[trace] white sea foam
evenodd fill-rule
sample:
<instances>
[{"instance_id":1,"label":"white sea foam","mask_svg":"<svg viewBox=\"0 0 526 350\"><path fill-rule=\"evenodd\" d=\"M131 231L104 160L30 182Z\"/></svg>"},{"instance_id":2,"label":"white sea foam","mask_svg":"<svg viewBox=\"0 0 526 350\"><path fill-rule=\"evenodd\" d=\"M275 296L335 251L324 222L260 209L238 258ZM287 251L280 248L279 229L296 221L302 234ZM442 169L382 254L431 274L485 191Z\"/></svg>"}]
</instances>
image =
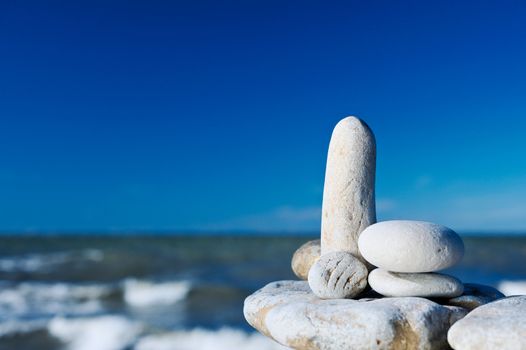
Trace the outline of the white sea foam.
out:
<instances>
[{"instance_id":1,"label":"white sea foam","mask_svg":"<svg viewBox=\"0 0 526 350\"><path fill-rule=\"evenodd\" d=\"M0 258L0 271L13 272L19 271L26 272L34 272L49 267L63 263L67 260L69 253L54 253L50 254L32 254L19 256Z\"/></svg>"},{"instance_id":2,"label":"white sea foam","mask_svg":"<svg viewBox=\"0 0 526 350\"><path fill-rule=\"evenodd\" d=\"M184 300L191 288L191 283L188 281L181 281L161 282L157 283L133 279L127 279L124 283L124 300L130 305L137 307L143 307L155 305L169 305Z\"/></svg>"},{"instance_id":3,"label":"white sea foam","mask_svg":"<svg viewBox=\"0 0 526 350\"><path fill-rule=\"evenodd\" d=\"M132 279L127 279L121 286L109 284L90 284L27 282L16 284L5 282L0 283L0 337L16 333L26 333L46 326L47 322L54 317L91 316L105 312L103 298L107 297L116 292L117 288L121 287L126 303L135 307L144 307L173 304L183 300L192 286L188 281L177 281L156 283ZM40 321L36 322L30 321L35 319ZM81 345L75 344L75 349Z\"/></svg>"},{"instance_id":4,"label":"white sea foam","mask_svg":"<svg viewBox=\"0 0 526 350\"><path fill-rule=\"evenodd\" d=\"M64 342L68 350L121 350L131 345L142 331L142 326L138 323L121 316L100 316L100 317L69 319L60 317L52 319L47 327L50 334Z\"/></svg>"},{"instance_id":5,"label":"white sea foam","mask_svg":"<svg viewBox=\"0 0 526 350\"><path fill-rule=\"evenodd\" d=\"M523 281L516 281L504 280L499 283L498 288L501 292L507 296L516 295L526 295L526 281L522 280Z\"/></svg>"},{"instance_id":6,"label":"white sea foam","mask_svg":"<svg viewBox=\"0 0 526 350\"><path fill-rule=\"evenodd\" d=\"M87 314L97 312L102 309L100 298L110 294L112 290L109 286L96 284L88 285L77 285L65 283L55 283L26 282L11 286L6 286L0 289L0 319L7 319L31 313L32 315L77 314Z\"/></svg>"},{"instance_id":7,"label":"white sea foam","mask_svg":"<svg viewBox=\"0 0 526 350\"><path fill-rule=\"evenodd\" d=\"M35 320L18 320L12 319L14 320L7 320L3 322L0 322L0 338L11 335L16 334L24 334L39 330L40 329L44 329L49 321L43 319Z\"/></svg>"},{"instance_id":8,"label":"white sea foam","mask_svg":"<svg viewBox=\"0 0 526 350\"><path fill-rule=\"evenodd\" d=\"M95 249L86 249L79 252L58 252L42 254L30 254L18 256L4 257L0 258L0 271L9 272L27 272L48 271L60 265L68 263L75 260L100 261L105 257L102 251Z\"/></svg>"},{"instance_id":9,"label":"white sea foam","mask_svg":"<svg viewBox=\"0 0 526 350\"><path fill-rule=\"evenodd\" d=\"M101 250L95 249L85 249L84 251L83 249L82 255L84 259L94 261L96 262L101 261L104 259L104 254Z\"/></svg>"},{"instance_id":10,"label":"white sea foam","mask_svg":"<svg viewBox=\"0 0 526 350\"><path fill-rule=\"evenodd\" d=\"M207 330L198 328L190 331L180 331L146 336L140 339L133 350L230 350L234 349L251 350L286 350L287 348L258 333L247 333L241 330L230 328L223 328L216 331Z\"/></svg>"}]
</instances>

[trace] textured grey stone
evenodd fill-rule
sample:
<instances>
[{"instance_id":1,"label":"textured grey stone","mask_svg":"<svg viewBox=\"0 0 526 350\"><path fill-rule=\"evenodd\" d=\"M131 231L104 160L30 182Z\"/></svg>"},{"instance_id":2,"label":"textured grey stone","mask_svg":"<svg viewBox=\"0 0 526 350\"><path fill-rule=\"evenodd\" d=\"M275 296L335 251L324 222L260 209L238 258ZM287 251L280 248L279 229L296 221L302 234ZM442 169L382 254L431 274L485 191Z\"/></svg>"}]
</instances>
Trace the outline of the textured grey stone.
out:
<instances>
[{"instance_id":1,"label":"textured grey stone","mask_svg":"<svg viewBox=\"0 0 526 350\"><path fill-rule=\"evenodd\" d=\"M347 117L339 122L333 130L328 152L323 197L321 228L321 250L323 254L335 251L347 251L362 260L357 243L359 234L368 226L376 222L375 199L375 182L376 148L374 135L366 123L355 117Z\"/></svg>"},{"instance_id":2,"label":"textured grey stone","mask_svg":"<svg viewBox=\"0 0 526 350\"><path fill-rule=\"evenodd\" d=\"M321 256L320 239L307 242L297 249L292 258L291 265L293 271L297 277L303 280L307 280L309 271L314 262Z\"/></svg>"},{"instance_id":3,"label":"textured grey stone","mask_svg":"<svg viewBox=\"0 0 526 350\"><path fill-rule=\"evenodd\" d=\"M398 220L391 220L377 223L366 228L360 235L358 244L361 254L369 263L388 271L410 273L433 272L453 266L462 259L464 252L464 245L459 235L447 227L433 223L420 221Z\"/></svg>"},{"instance_id":4,"label":"textured grey stone","mask_svg":"<svg viewBox=\"0 0 526 350\"><path fill-rule=\"evenodd\" d=\"M367 285L367 280L368 272L366 266L357 258L347 252L331 252L324 255L312 265L308 275L308 282L314 294L323 299L334 299L351 298L357 295L364 290Z\"/></svg>"},{"instance_id":5,"label":"textured grey stone","mask_svg":"<svg viewBox=\"0 0 526 350\"><path fill-rule=\"evenodd\" d=\"M424 297L454 297L462 294L464 286L459 280L451 276L437 273L401 273L391 272L378 268L370 272L368 281L372 288L377 292L385 296L396 297L407 297L411 296Z\"/></svg>"},{"instance_id":6,"label":"textured grey stone","mask_svg":"<svg viewBox=\"0 0 526 350\"><path fill-rule=\"evenodd\" d=\"M248 322L259 331L284 345L297 349L339 350L344 349L443 349L447 347L446 334L449 327L468 312L464 308L452 306L443 306L427 299L411 297L401 298L369 298L361 300L345 299L337 299L325 300L317 298L311 291L307 283L303 281L283 281L271 283L245 299L244 314Z\"/></svg>"},{"instance_id":7,"label":"textured grey stone","mask_svg":"<svg viewBox=\"0 0 526 350\"><path fill-rule=\"evenodd\" d=\"M488 350L492 349L521 350L526 349L526 296L515 296L498 300L479 307L472 311L464 318L451 327L448 333L448 343L456 350Z\"/></svg>"}]
</instances>

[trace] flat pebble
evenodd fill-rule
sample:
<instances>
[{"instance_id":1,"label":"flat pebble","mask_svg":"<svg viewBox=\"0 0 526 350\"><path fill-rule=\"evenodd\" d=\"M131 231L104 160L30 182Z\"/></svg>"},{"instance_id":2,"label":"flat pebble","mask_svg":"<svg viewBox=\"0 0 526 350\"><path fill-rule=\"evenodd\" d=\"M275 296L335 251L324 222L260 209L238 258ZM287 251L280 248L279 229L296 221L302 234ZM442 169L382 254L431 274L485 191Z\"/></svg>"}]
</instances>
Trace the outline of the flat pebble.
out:
<instances>
[{"instance_id":1,"label":"flat pebble","mask_svg":"<svg viewBox=\"0 0 526 350\"><path fill-rule=\"evenodd\" d=\"M444 269L455 265L462 259L464 252L463 242L459 235L447 227L434 223L419 221L395 220L373 224L364 230L359 237L358 243L361 254L368 262L376 266L389 271L410 273L415 272L432 272Z\"/></svg>"},{"instance_id":2,"label":"flat pebble","mask_svg":"<svg viewBox=\"0 0 526 350\"><path fill-rule=\"evenodd\" d=\"M320 239L307 242L297 249L292 258L291 265L293 271L297 277L303 280L307 280L309 271L311 267L317 259L319 259L321 252L320 243Z\"/></svg>"},{"instance_id":3,"label":"flat pebble","mask_svg":"<svg viewBox=\"0 0 526 350\"><path fill-rule=\"evenodd\" d=\"M385 296L394 297L407 297L411 296L420 297L454 297L463 294L463 284L457 279L451 276L437 273L400 273L390 272L379 268L370 272L368 281L371 287L377 292Z\"/></svg>"},{"instance_id":4,"label":"flat pebble","mask_svg":"<svg viewBox=\"0 0 526 350\"><path fill-rule=\"evenodd\" d=\"M357 295L364 290L367 285L367 278L368 272L366 266L357 258L348 252L331 252L320 257L312 266L308 275L308 282L314 294L320 298L325 299L334 299L351 298Z\"/></svg>"},{"instance_id":5,"label":"flat pebble","mask_svg":"<svg viewBox=\"0 0 526 350\"><path fill-rule=\"evenodd\" d=\"M462 295L457 297L452 298L445 301L445 304L450 305L463 307L467 309L472 310L480 306L505 297L502 293L493 287L479 284L465 283L464 286L464 291Z\"/></svg>"}]
</instances>

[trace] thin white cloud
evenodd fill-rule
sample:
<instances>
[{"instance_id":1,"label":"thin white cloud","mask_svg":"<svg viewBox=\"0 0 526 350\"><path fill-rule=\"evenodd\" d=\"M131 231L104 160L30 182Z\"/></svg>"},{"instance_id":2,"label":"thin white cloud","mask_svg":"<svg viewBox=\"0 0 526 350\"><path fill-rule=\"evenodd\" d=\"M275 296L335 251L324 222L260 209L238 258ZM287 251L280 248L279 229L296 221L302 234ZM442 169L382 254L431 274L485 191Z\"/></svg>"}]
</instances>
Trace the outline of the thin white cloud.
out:
<instances>
[{"instance_id":1,"label":"thin white cloud","mask_svg":"<svg viewBox=\"0 0 526 350\"><path fill-rule=\"evenodd\" d=\"M452 199L440 215L443 216L460 229L475 230L479 229L484 231L493 230L526 230L526 189L518 189L504 192L492 190L478 195L460 195Z\"/></svg>"},{"instance_id":2,"label":"thin white cloud","mask_svg":"<svg viewBox=\"0 0 526 350\"><path fill-rule=\"evenodd\" d=\"M488 185L476 184L472 181L464 183L457 183L448 187L422 193L409 191L404 197L391 196L378 198L376 204L378 221L395 219L422 220L436 222L453 228L458 231L526 231L526 179L508 180ZM287 231L294 232L319 230L321 219L321 206L310 206L302 207L283 205L267 211L239 217L199 228L212 230Z\"/></svg>"},{"instance_id":3,"label":"thin white cloud","mask_svg":"<svg viewBox=\"0 0 526 350\"><path fill-rule=\"evenodd\" d=\"M414 188L418 190L427 188L428 187L433 184L433 179L431 176L427 175L421 175L416 179L414 184Z\"/></svg>"},{"instance_id":4,"label":"thin white cloud","mask_svg":"<svg viewBox=\"0 0 526 350\"><path fill-rule=\"evenodd\" d=\"M312 231L320 228L321 212L321 206L298 207L290 206L281 206L269 211L240 217L213 224L207 225L205 229L214 230L238 230L261 231L289 231L293 232L306 231Z\"/></svg>"},{"instance_id":5,"label":"thin white cloud","mask_svg":"<svg viewBox=\"0 0 526 350\"><path fill-rule=\"evenodd\" d=\"M395 200L391 198L378 198L376 201L376 209L378 214L380 215L392 212L393 211L398 207L398 202Z\"/></svg>"},{"instance_id":6,"label":"thin white cloud","mask_svg":"<svg viewBox=\"0 0 526 350\"><path fill-rule=\"evenodd\" d=\"M484 186L476 185L472 183L460 184L421 195L396 199L397 206L388 211L378 211L381 220L396 219L426 220L440 223L460 231L526 231L526 181L508 181Z\"/></svg>"}]
</instances>

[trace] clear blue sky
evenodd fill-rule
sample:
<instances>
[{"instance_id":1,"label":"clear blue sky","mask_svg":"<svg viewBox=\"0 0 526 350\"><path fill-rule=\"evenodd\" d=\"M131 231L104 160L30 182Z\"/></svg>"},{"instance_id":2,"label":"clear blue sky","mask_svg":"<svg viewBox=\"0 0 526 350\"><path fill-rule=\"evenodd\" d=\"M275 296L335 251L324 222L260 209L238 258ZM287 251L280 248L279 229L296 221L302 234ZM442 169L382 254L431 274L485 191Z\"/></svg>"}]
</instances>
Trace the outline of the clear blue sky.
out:
<instances>
[{"instance_id":1,"label":"clear blue sky","mask_svg":"<svg viewBox=\"0 0 526 350\"><path fill-rule=\"evenodd\" d=\"M436 221L459 230L526 230L526 3L522 1L435 1L387 2L267 1L7 1L0 2L0 231L143 230L318 230L327 146L333 126L341 118L353 114L365 119L376 133L378 152L377 195L379 219L401 218Z\"/></svg>"}]
</instances>

